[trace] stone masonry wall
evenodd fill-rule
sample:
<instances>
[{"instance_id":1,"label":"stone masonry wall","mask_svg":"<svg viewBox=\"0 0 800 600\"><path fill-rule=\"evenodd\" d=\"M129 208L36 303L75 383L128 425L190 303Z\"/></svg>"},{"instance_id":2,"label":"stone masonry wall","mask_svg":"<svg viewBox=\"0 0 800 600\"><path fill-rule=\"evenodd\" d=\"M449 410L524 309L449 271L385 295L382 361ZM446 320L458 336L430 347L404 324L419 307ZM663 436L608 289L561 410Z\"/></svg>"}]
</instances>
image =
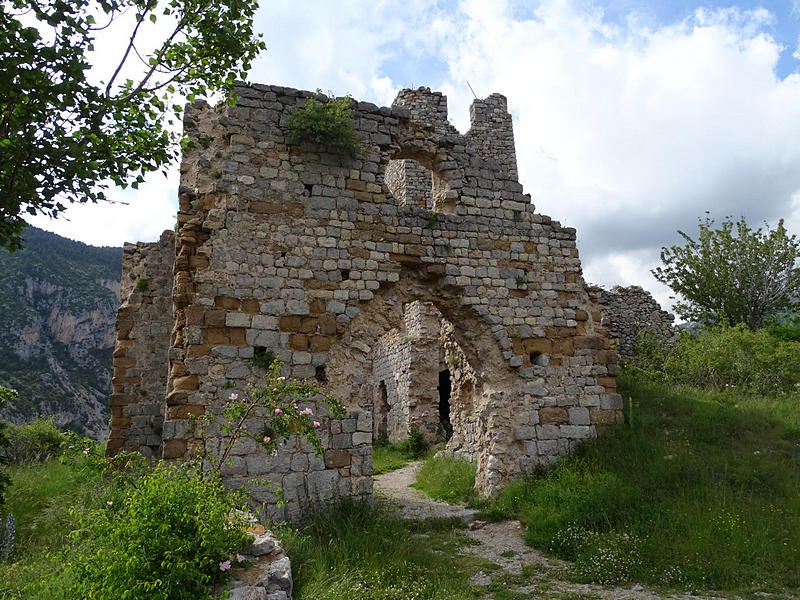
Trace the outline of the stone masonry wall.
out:
<instances>
[{"instance_id":1,"label":"stone masonry wall","mask_svg":"<svg viewBox=\"0 0 800 600\"><path fill-rule=\"evenodd\" d=\"M386 184L391 193L398 201L400 206L412 206L425 209L432 209L433 203L433 185L431 172L426 170L418 163L411 159L389 161L385 175Z\"/></svg>"},{"instance_id":2,"label":"stone masonry wall","mask_svg":"<svg viewBox=\"0 0 800 600\"><path fill-rule=\"evenodd\" d=\"M116 324L117 340L113 355L114 374L112 380L110 435L107 445L107 454L113 455L122 450L140 452L148 457L160 458L164 412L164 399L167 385L169 340L173 323L171 294L175 239L173 231L164 231L158 242L133 244L127 243L123 246L121 292L122 304L118 312Z\"/></svg>"},{"instance_id":3,"label":"stone masonry wall","mask_svg":"<svg viewBox=\"0 0 800 600\"><path fill-rule=\"evenodd\" d=\"M404 331L392 330L378 340L373 349L373 412L374 438L378 439L383 433L392 444L407 438L408 426L408 397L410 382L410 365L412 344ZM385 392L387 398L382 397Z\"/></svg>"},{"instance_id":4,"label":"stone masonry wall","mask_svg":"<svg viewBox=\"0 0 800 600\"><path fill-rule=\"evenodd\" d=\"M612 290L599 292L599 301L603 315L603 325L607 328L621 358L634 359L638 333L641 329L663 337L670 342L676 341L677 336L673 326L675 316L661 308L649 292L638 286L621 287L616 285Z\"/></svg>"},{"instance_id":5,"label":"stone masonry wall","mask_svg":"<svg viewBox=\"0 0 800 600\"><path fill-rule=\"evenodd\" d=\"M502 95L475 102L472 129L463 136L447 122L446 98L424 88L402 91L392 108L353 101L354 121L364 154L348 161L315 144L288 145L285 119L314 94L275 86L239 84L237 105L214 109L200 102L186 108L185 131L197 143L183 154L173 296L174 313L163 449L164 458L188 457L202 442L187 421L192 416L217 411L231 391L242 393L263 374L252 360L255 351L268 350L284 361L286 376L317 379L350 406L347 420L324 424L326 450L335 451L319 470L292 471L294 479L281 481L294 490L292 512L324 495L370 495L376 346L388 333L404 328L404 307L418 300L435 308L453 328L449 334L471 368L469 436L462 445L477 464L476 490L491 495L510 478L553 461L623 417L615 386L616 356L584 284L573 230L537 213L517 180L511 123ZM385 178L391 162L412 159L432 174L432 210L400 205ZM260 471L275 476L278 469L254 448L243 448L229 479L242 483ZM441 369L441 343L436 343L432 366Z\"/></svg>"}]
</instances>

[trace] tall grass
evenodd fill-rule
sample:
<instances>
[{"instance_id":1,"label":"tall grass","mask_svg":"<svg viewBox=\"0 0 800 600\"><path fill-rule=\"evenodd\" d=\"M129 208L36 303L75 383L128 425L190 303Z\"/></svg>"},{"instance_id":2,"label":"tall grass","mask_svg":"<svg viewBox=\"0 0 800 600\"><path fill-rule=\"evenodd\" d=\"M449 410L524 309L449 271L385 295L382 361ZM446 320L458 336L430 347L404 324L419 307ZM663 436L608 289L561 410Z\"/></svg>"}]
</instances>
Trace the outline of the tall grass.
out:
<instances>
[{"instance_id":1,"label":"tall grass","mask_svg":"<svg viewBox=\"0 0 800 600\"><path fill-rule=\"evenodd\" d=\"M505 488L486 513L494 518L517 516L527 525L526 540L533 545L575 561L582 578L606 583L629 580L689 589L768 590L800 587L800 411L796 400L694 390L640 379L623 372L619 382L622 393L632 399L625 424L582 446L578 452L562 460L550 474L515 482Z\"/></svg>"},{"instance_id":2,"label":"tall grass","mask_svg":"<svg viewBox=\"0 0 800 600\"><path fill-rule=\"evenodd\" d=\"M475 504L478 500L474 487L476 468L473 464L465 460L446 458L436 458L430 457L425 462L419 472L414 487L422 491L432 498L452 503L469 504Z\"/></svg>"},{"instance_id":3,"label":"tall grass","mask_svg":"<svg viewBox=\"0 0 800 600\"><path fill-rule=\"evenodd\" d=\"M407 521L385 508L354 502L344 502L330 510L313 516L300 528L279 527L276 532L292 561L295 585L294 600L404 600L411 599L448 600L471 599L475 597L469 582L470 566L475 559L458 555L455 551L465 541L459 529L464 526L459 519L432 519L421 521Z\"/></svg>"},{"instance_id":4,"label":"tall grass","mask_svg":"<svg viewBox=\"0 0 800 600\"><path fill-rule=\"evenodd\" d=\"M8 491L6 504L0 511L0 515L12 514L16 520L16 539L11 563L0 563L0 599L62 598L69 582L48 577L64 567L59 560L50 556L60 551L66 546L70 532L76 529L81 514L93 508L100 508L108 501L120 500L122 492L119 481L104 479L101 473L79 461L67 465L52 460L43 463L10 468L12 483Z\"/></svg>"}]
</instances>

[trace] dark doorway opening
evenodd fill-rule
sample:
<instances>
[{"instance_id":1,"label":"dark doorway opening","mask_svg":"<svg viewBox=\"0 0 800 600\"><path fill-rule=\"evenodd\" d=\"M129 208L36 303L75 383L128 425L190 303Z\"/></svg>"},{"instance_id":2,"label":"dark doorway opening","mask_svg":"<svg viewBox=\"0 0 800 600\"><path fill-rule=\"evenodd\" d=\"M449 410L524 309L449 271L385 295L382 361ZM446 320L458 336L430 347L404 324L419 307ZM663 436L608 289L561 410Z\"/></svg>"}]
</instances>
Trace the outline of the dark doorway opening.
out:
<instances>
[{"instance_id":1,"label":"dark doorway opening","mask_svg":"<svg viewBox=\"0 0 800 600\"><path fill-rule=\"evenodd\" d=\"M452 390L450 373L449 368L439 372L438 386L437 387L439 395L439 403L438 405L440 426L444 434L445 439L449 440L452 434L452 426L450 420L450 401Z\"/></svg>"},{"instance_id":2,"label":"dark doorway opening","mask_svg":"<svg viewBox=\"0 0 800 600\"><path fill-rule=\"evenodd\" d=\"M376 420L376 426L374 438L378 441L388 441L388 431L387 427L388 415L388 397L387 388L385 382L381 380L379 387L379 396L374 417Z\"/></svg>"}]
</instances>

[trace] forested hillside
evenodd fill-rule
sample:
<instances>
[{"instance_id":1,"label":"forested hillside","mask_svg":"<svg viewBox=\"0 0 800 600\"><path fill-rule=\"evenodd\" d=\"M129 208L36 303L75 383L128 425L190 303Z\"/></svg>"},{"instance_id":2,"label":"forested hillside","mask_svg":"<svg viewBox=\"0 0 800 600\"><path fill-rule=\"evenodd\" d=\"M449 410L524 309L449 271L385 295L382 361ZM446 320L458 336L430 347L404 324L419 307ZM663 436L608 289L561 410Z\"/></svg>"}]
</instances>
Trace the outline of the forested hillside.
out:
<instances>
[{"instance_id":1,"label":"forested hillside","mask_svg":"<svg viewBox=\"0 0 800 600\"><path fill-rule=\"evenodd\" d=\"M110 391L114 329L121 271L121 248L94 247L31 227L24 233L24 249L11 254L0 249L0 385L17 389L19 398L4 410L2 419L20 423L29 420L37 414L54 415L56 424L100 438L106 434L108 418L107 398Z\"/></svg>"}]
</instances>

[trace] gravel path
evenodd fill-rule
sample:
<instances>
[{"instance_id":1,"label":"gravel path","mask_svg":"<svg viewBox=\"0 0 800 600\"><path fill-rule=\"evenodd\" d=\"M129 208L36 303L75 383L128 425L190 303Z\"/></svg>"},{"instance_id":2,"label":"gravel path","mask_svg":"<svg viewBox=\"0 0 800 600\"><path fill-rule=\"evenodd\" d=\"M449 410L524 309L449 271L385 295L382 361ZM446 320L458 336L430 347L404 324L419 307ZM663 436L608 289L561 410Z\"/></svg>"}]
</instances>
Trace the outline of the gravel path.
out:
<instances>
[{"instance_id":1,"label":"gravel path","mask_svg":"<svg viewBox=\"0 0 800 600\"><path fill-rule=\"evenodd\" d=\"M468 522L472 521L477 513L476 510L431 499L418 490L409 486L416 481L416 477L422 463L417 460L400 469L375 476L373 480L375 493L394 502L405 518L460 517Z\"/></svg>"},{"instance_id":2,"label":"gravel path","mask_svg":"<svg viewBox=\"0 0 800 600\"><path fill-rule=\"evenodd\" d=\"M513 590L523 594L530 594L529 598L540 600L562 598L616 600L726 600L715 596L696 596L688 594L660 595L637 584L627 588L612 588L564 581L558 573L569 565L561 561L547 558L524 543L522 526L517 520L492 523L476 520L476 510L431 499L418 490L411 487L421 466L421 462L413 462L403 468L373 477L375 494L395 504L405 518L462 517L468 524L466 534L478 544L465 546L461 551L482 557L499 566L503 572L512 575L521 575L524 565L536 572L529 585L514 585ZM490 585L496 574L479 571L470 578L472 583L479 586ZM483 600L493 600L493 594L487 594Z\"/></svg>"}]
</instances>

